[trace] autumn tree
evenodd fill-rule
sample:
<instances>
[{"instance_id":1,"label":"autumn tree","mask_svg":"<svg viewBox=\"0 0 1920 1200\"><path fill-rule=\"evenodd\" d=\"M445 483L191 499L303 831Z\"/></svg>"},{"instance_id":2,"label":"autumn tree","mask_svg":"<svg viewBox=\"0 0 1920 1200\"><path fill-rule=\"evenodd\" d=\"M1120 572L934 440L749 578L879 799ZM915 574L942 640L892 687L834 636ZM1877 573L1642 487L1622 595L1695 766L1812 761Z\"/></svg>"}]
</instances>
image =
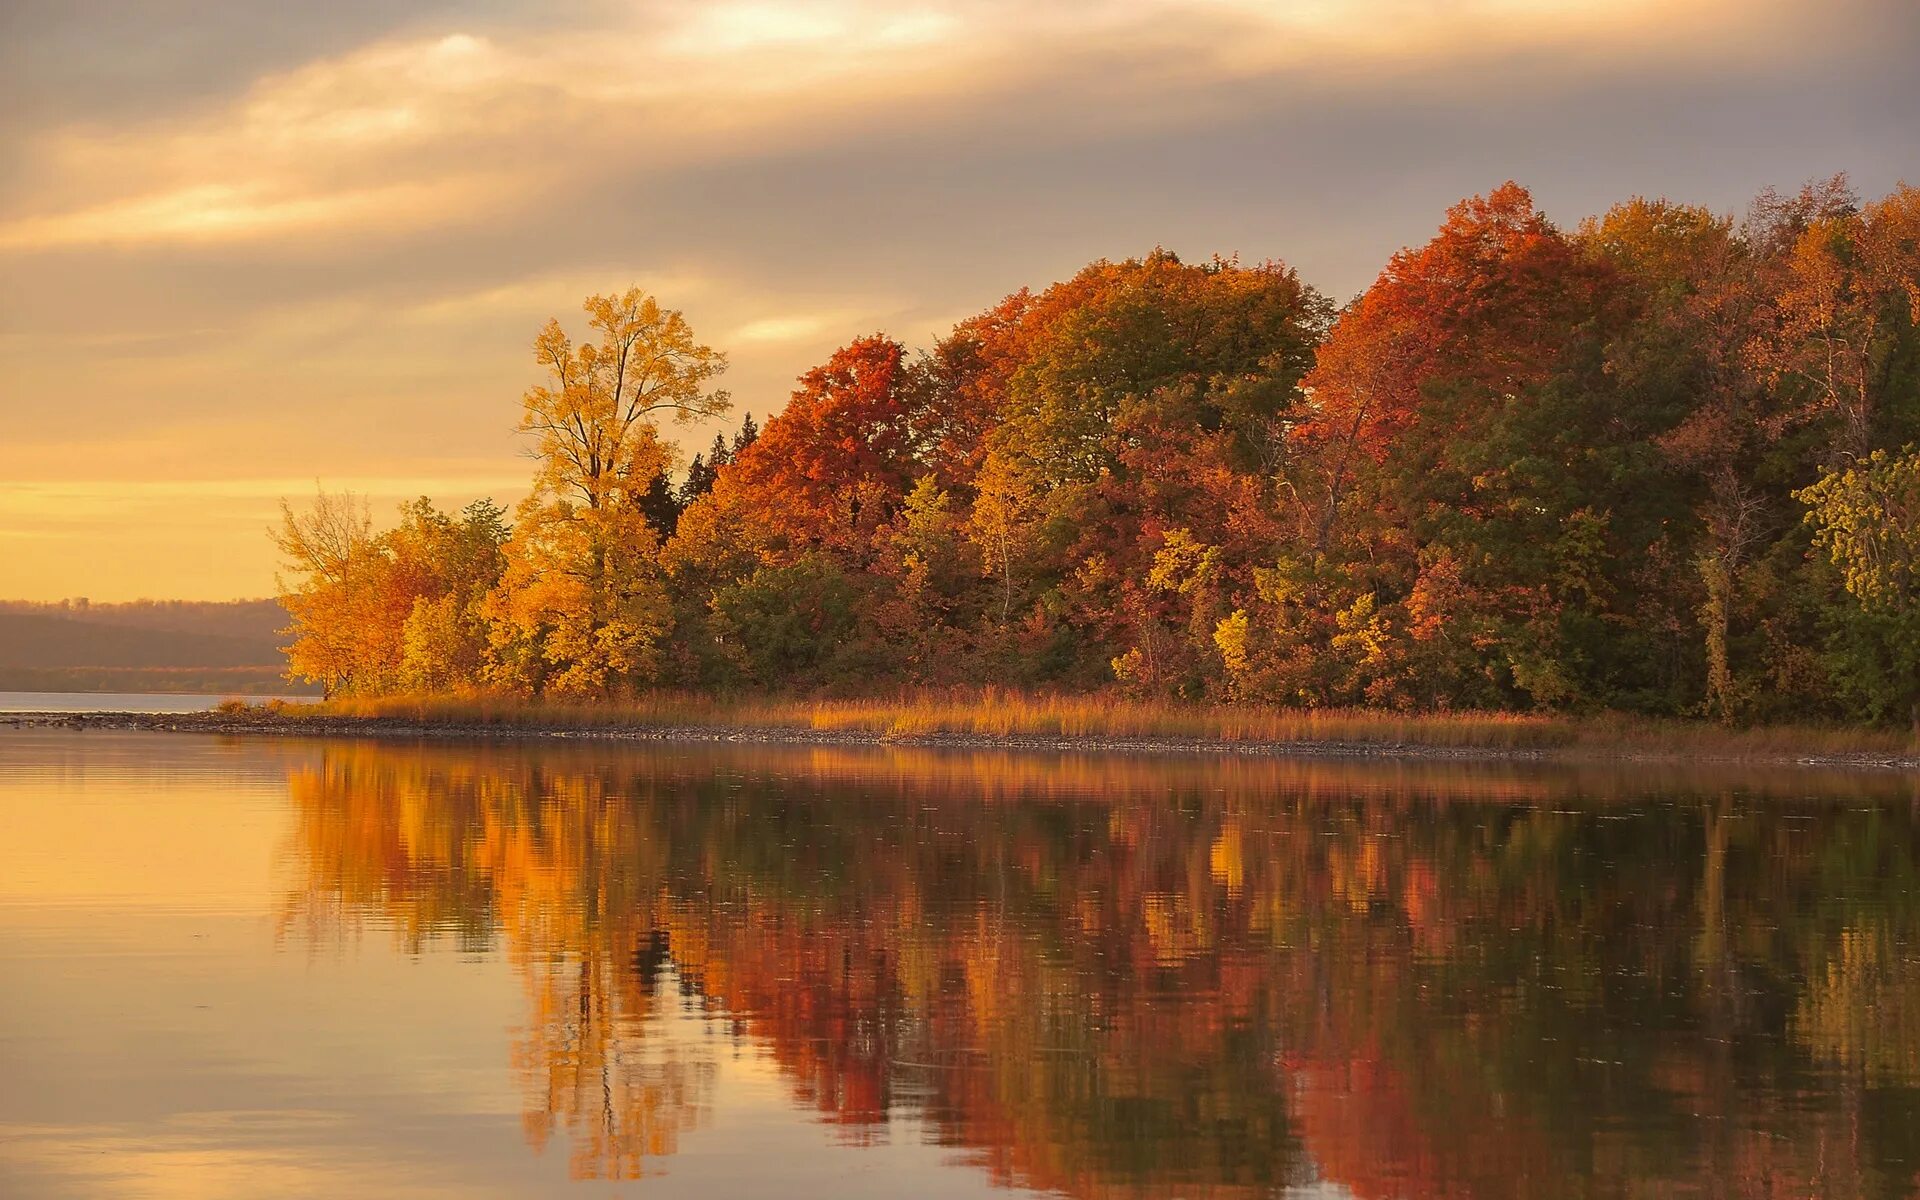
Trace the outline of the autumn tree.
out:
<instances>
[{"instance_id":1,"label":"autumn tree","mask_svg":"<svg viewBox=\"0 0 1920 1200\"><path fill-rule=\"evenodd\" d=\"M929 474L922 477L904 499L900 513L877 541L875 576L886 584L873 606L873 634L887 644L902 674L926 682L952 682L971 673L974 630L979 621L981 558L968 538L955 497Z\"/></svg>"},{"instance_id":2,"label":"autumn tree","mask_svg":"<svg viewBox=\"0 0 1920 1200\"><path fill-rule=\"evenodd\" d=\"M375 555L370 514L364 500L348 492L318 492L311 510L296 511L286 499L281 502L281 523L272 535L287 573L279 578L281 603L292 619L285 632L293 640L283 648L288 657L288 678L320 684L326 696L349 690L398 662L398 650L385 660L377 649L369 653L364 634L369 627L364 604L369 592L363 585L374 568Z\"/></svg>"},{"instance_id":3,"label":"autumn tree","mask_svg":"<svg viewBox=\"0 0 1920 1200\"><path fill-rule=\"evenodd\" d=\"M582 305L599 339L575 345L557 320L550 320L534 342L536 361L549 372L549 381L525 392L521 430L533 435L537 490L593 509L606 506L650 482L659 458L659 418L665 414L682 423L723 413L730 403L727 393L709 386L726 368L725 354L697 342L681 312L661 308L657 300L635 287L622 295L592 295Z\"/></svg>"},{"instance_id":4,"label":"autumn tree","mask_svg":"<svg viewBox=\"0 0 1920 1200\"><path fill-rule=\"evenodd\" d=\"M1429 642L1419 654L1379 656L1367 699L1426 704L1442 696L1469 703L1591 704L1658 687L1661 653L1624 640L1644 582L1631 569L1659 545L1673 496L1658 486L1661 467L1650 440L1676 420L1675 410L1623 395L1605 366L1606 339L1625 317L1616 270L1582 252L1536 210L1526 190L1510 184L1456 206L1432 243L1397 255L1376 284L1340 317L1305 384L1312 398L1291 432L1293 455L1286 472L1311 555L1330 559L1347 582L1326 602L1349 623L1362 620L1354 606L1373 596L1365 627L1385 624L1389 641ZM1439 621L1424 620L1417 609L1444 593L1456 606ZM1415 676L1388 677L1418 662L1424 665Z\"/></svg>"},{"instance_id":5,"label":"autumn tree","mask_svg":"<svg viewBox=\"0 0 1920 1200\"><path fill-rule=\"evenodd\" d=\"M1809 508L1805 519L1815 530L1815 542L1837 569L1848 601L1837 614L1834 646L1842 665L1841 682L1860 696L1873 716L1908 716L1916 736L1920 736L1920 452L1910 447L1896 456L1877 450L1854 466L1827 473L1819 482L1795 493Z\"/></svg>"},{"instance_id":6,"label":"autumn tree","mask_svg":"<svg viewBox=\"0 0 1920 1200\"><path fill-rule=\"evenodd\" d=\"M502 510L488 501L475 501L456 518L441 512L425 497L402 506L399 525L376 534L364 501L347 493L320 493L311 509L299 513L283 501L283 521L275 539L294 578L282 583L282 603L292 617L289 674L321 684L326 694L378 694L404 690L443 691L476 686L483 680L488 640L482 602L501 574Z\"/></svg>"},{"instance_id":7,"label":"autumn tree","mask_svg":"<svg viewBox=\"0 0 1920 1200\"><path fill-rule=\"evenodd\" d=\"M873 534L895 514L922 466L930 435L926 419L929 393L900 343L878 335L857 339L802 376L788 404L722 471L733 489L767 507L773 523L797 546L816 545L842 552L860 553Z\"/></svg>"},{"instance_id":8,"label":"autumn tree","mask_svg":"<svg viewBox=\"0 0 1920 1200\"><path fill-rule=\"evenodd\" d=\"M1920 376L1913 334L1920 310L1920 191L1904 185L1880 202L1862 208L1842 176L1817 191L1811 188L1791 204L1777 203L1775 240L1786 244L1769 313L1771 320L1749 349L1780 395L1775 420L1784 429L1810 425L1822 428L1821 447L1826 465L1865 455L1894 437L1912 435L1918 414L1911 396Z\"/></svg>"},{"instance_id":9,"label":"autumn tree","mask_svg":"<svg viewBox=\"0 0 1920 1200\"><path fill-rule=\"evenodd\" d=\"M1036 524L1040 518L1039 493L1029 471L1018 456L1008 453L990 454L975 482L976 496L967 525L968 535L980 549L983 572L998 577L998 618L1002 625L1012 620L1018 586Z\"/></svg>"},{"instance_id":10,"label":"autumn tree","mask_svg":"<svg viewBox=\"0 0 1920 1200\"><path fill-rule=\"evenodd\" d=\"M423 498L404 510L403 523L385 539L397 559L417 561L434 586L415 598L402 627L402 684L406 690L427 693L471 690L483 686L488 675L490 638L485 605L505 566L503 547L509 538L504 509L486 498L470 503L456 517L441 513Z\"/></svg>"},{"instance_id":11,"label":"autumn tree","mask_svg":"<svg viewBox=\"0 0 1920 1200\"><path fill-rule=\"evenodd\" d=\"M1655 443L1676 471L1665 489L1692 507L1697 521L1663 548L1674 563L1643 619L1677 625L1691 607L1702 633L1705 711L1727 721L1744 711L1751 691L1736 671L1735 647L1752 614L1747 575L1778 521L1778 497L1768 497L1757 481L1758 465L1771 450L1764 380L1747 359L1746 348L1759 330L1768 267L1731 220L1696 207L1636 198L1581 226L1579 242L1620 272L1631 316L1607 346L1607 370L1634 404L1660 407L1678 416ZM1690 580L1683 568L1690 560L1697 578Z\"/></svg>"},{"instance_id":12,"label":"autumn tree","mask_svg":"<svg viewBox=\"0 0 1920 1200\"><path fill-rule=\"evenodd\" d=\"M536 359L549 372L549 381L526 392L522 428L533 436L537 468L532 492L520 507L503 580L490 601L497 683L521 690L593 695L655 678L672 615L657 555L661 537L649 515L649 497L674 460L657 422L665 414L683 422L724 412L729 398L710 384L726 367L725 355L696 341L684 317L635 288L619 296L590 296L584 306L598 339L575 345L555 320L535 340Z\"/></svg>"},{"instance_id":13,"label":"autumn tree","mask_svg":"<svg viewBox=\"0 0 1920 1200\"><path fill-rule=\"evenodd\" d=\"M1098 263L1038 295L1017 294L984 319L964 324L941 350L940 386L963 385L962 400L943 405L949 411L990 403L998 410L975 453L987 515L972 522L1001 578L1000 624L1020 616L1015 658L1042 678L1085 685L1107 680L1133 649L1158 660L1157 646L1171 639L1186 662L1164 678L1189 677L1195 656L1212 661L1208 631L1195 640L1178 605L1144 583L1167 530L1186 527L1215 544L1266 551L1270 530L1243 505L1266 490L1259 476L1269 468L1327 315L1327 303L1283 264L1214 260L1194 266L1163 250L1138 260ZM1038 603L1014 613L1014 574L1023 572ZM1250 560L1236 560L1221 571L1230 587L1247 585ZM1023 544L1020 563L1005 553L1015 511Z\"/></svg>"},{"instance_id":14,"label":"autumn tree","mask_svg":"<svg viewBox=\"0 0 1920 1200\"><path fill-rule=\"evenodd\" d=\"M1325 316L1325 303L1284 264L1268 262L1248 267L1220 258L1192 267L1162 249L1141 260L1097 265L1082 273L1095 294L1033 330L1027 350L1008 381L1005 441L1021 443L1051 483L1087 480L1118 467L1120 453L1144 423L1122 421L1123 415L1190 387L1199 399L1190 416L1205 428L1229 428L1253 444L1268 435L1267 421L1291 407L1295 386L1310 365Z\"/></svg>"}]
</instances>

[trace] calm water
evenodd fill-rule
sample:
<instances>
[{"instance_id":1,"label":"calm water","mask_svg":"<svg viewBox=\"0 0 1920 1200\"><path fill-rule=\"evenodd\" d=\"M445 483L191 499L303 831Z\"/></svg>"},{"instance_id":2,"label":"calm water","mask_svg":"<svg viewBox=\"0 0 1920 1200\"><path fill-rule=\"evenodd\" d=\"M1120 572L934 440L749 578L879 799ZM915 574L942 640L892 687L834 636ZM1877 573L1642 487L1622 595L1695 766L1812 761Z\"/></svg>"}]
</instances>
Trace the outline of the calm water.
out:
<instances>
[{"instance_id":1,"label":"calm water","mask_svg":"<svg viewBox=\"0 0 1920 1200\"><path fill-rule=\"evenodd\" d=\"M229 696L179 693L96 693L0 691L0 713L36 712L75 713L100 712L165 713L185 713L210 711ZM266 696L246 696L247 703L259 704L274 698ZM281 699L312 702L318 696L290 697Z\"/></svg>"},{"instance_id":2,"label":"calm water","mask_svg":"<svg viewBox=\"0 0 1920 1200\"><path fill-rule=\"evenodd\" d=\"M1920 805L1911 783L1821 776L1701 777L1456 768L947 755L908 751L413 747L0 730L0 1195L39 1196L965 1196L969 1195L1407 1197L1914 1196L1920 1187Z\"/></svg>"}]
</instances>

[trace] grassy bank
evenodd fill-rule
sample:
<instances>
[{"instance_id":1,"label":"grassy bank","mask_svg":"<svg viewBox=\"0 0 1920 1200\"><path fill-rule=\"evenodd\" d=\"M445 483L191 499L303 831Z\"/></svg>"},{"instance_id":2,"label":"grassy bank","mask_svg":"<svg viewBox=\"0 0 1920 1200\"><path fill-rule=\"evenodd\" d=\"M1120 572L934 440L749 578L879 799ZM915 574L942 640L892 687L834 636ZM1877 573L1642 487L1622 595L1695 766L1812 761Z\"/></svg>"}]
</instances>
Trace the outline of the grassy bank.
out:
<instances>
[{"instance_id":1,"label":"grassy bank","mask_svg":"<svg viewBox=\"0 0 1920 1200\"><path fill-rule=\"evenodd\" d=\"M1033 694L990 689L964 692L915 692L865 699L733 698L667 694L593 703L477 696L356 699L275 708L287 718L358 718L476 729L578 731L691 727L804 731L906 740L925 738L1152 740L1274 745L1418 746L1464 750L1551 751L1612 757L1706 758L1749 761L1848 756L1907 757L1917 752L1907 733L1879 729L1800 726L1745 728L1617 715L1570 717L1487 712L1411 714L1361 709L1296 709L1256 705L1188 705L1136 701L1112 697Z\"/></svg>"}]
</instances>

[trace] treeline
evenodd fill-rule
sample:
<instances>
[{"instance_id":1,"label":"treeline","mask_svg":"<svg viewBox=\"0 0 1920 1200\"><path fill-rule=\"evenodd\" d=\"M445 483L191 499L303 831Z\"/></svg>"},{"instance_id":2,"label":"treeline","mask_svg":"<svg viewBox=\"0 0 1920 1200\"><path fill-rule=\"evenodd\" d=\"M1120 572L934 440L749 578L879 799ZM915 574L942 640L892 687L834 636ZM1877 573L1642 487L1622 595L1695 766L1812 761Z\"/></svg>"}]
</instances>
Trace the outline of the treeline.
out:
<instances>
[{"instance_id":1,"label":"treeline","mask_svg":"<svg viewBox=\"0 0 1920 1200\"><path fill-rule=\"evenodd\" d=\"M452 516L419 501L384 533L350 497L287 513L279 540L293 571L291 672L340 693L471 690L598 697L654 687L848 690L975 683L1390 708L1607 708L1741 720L1818 716L1889 721L1920 717L1920 189L1863 204L1841 179L1763 196L1738 220L1670 201L1630 200L1568 232L1553 226L1514 183L1454 207L1431 243L1397 254L1369 290L1340 310L1279 262L1186 264L1161 250L1007 298L918 354L882 334L855 340L803 376L784 411L716 442L682 472L661 423L722 414L724 356L639 290L587 301L593 339L577 344L551 322L535 343L549 381L525 394L523 424L539 459L533 492L513 516L484 501Z\"/></svg>"},{"instance_id":2,"label":"treeline","mask_svg":"<svg viewBox=\"0 0 1920 1200\"><path fill-rule=\"evenodd\" d=\"M286 612L273 600L218 602L156 601L97 603L78 598L50 604L0 600L0 689L39 691L286 692L277 628L285 623Z\"/></svg>"}]
</instances>

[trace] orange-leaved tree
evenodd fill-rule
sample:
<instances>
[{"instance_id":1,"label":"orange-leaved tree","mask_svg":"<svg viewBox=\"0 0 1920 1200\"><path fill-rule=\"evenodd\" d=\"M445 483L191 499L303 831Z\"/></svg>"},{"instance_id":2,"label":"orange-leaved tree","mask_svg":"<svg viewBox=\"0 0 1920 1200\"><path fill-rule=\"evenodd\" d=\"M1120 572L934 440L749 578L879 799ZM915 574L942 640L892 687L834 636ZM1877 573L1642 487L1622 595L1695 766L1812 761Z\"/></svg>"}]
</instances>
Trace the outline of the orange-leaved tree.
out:
<instances>
[{"instance_id":1,"label":"orange-leaved tree","mask_svg":"<svg viewBox=\"0 0 1920 1200\"><path fill-rule=\"evenodd\" d=\"M900 343L879 334L857 339L802 376L786 408L720 473L725 485L764 507L775 526L797 546L814 545L862 553L875 530L896 514L919 474L935 430L929 388Z\"/></svg>"}]
</instances>

